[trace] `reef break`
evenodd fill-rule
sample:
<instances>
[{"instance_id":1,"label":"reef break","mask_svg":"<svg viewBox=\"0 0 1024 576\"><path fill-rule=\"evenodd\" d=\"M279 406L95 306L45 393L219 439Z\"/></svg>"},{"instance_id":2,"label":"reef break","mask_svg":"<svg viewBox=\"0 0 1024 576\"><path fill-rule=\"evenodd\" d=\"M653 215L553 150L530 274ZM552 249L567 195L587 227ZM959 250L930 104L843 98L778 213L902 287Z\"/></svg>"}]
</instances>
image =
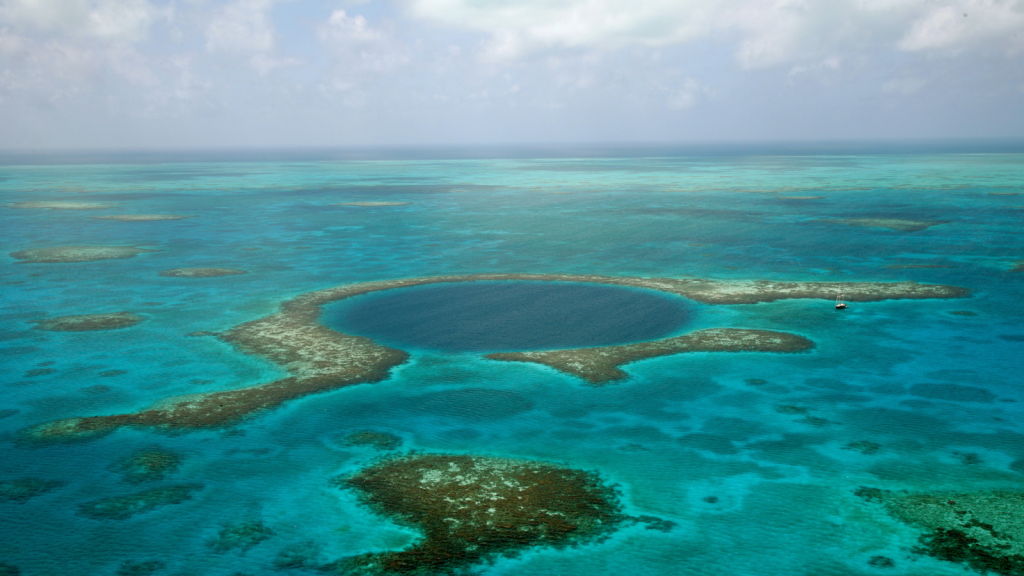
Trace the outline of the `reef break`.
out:
<instances>
[{"instance_id":1,"label":"reef break","mask_svg":"<svg viewBox=\"0 0 1024 576\"><path fill-rule=\"evenodd\" d=\"M360 201L358 202L336 203L335 206L371 207L402 206L412 204L408 202L378 201Z\"/></svg>"},{"instance_id":2,"label":"reef break","mask_svg":"<svg viewBox=\"0 0 1024 576\"><path fill-rule=\"evenodd\" d=\"M109 330L126 328L137 325L145 319L141 316L127 312L84 315L72 315L56 317L43 320L37 322L35 328L40 330L69 332L92 331Z\"/></svg>"},{"instance_id":3,"label":"reef break","mask_svg":"<svg viewBox=\"0 0 1024 576\"><path fill-rule=\"evenodd\" d=\"M183 268L170 269L159 272L159 276L170 277L199 278L215 277L237 275L243 275L249 273L245 270L227 268L205 267L187 267Z\"/></svg>"},{"instance_id":4,"label":"reef break","mask_svg":"<svg viewBox=\"0 0 1024 576\"><path fill-rule=\"evenodd\" d=\"M638 360L688 352L800 352L814 348L813 342L804 337L788 333L760 330L719 328L702 330L680 336L647 342L614 346L546 351L499 353L487 354L487 358L505 361L532 362L546 365L560 371L578 376L593 384L602 384L625 378L629 375L617 367Z\"/></svg>"},{"instance_id":5,"label":"reef break","mask_svg":"<svg viewBox=\"0 0 1024 576\"><path fill-rule=\"evenodd\" d=\"M748 304L794 298L833 299L841 284L847 302L865 302L897 299L954 298L967 296L970 291L961 287L904 282L826 283L814 282L728 281L693 279L620 277L553 274L479 274L428 277L356 283L305 293L283 303L279 312L239 325L216 335L242 352L262 356L286 369L288 377L251 387L170 398L146 410L128 414L72 418L40 424L25 431L25 437L34 440L88 439L124 426L145 426L166 429L210 428L230 425L253 413L278 406L289 400L356 384L378 382L388 378L391 369L407 361L407 352L383 346L369 339L333 331L320 323L321 305L372 292L439 283L506 280L584 282L645 288L674 294L709 304ZM762 350L790 352L809 348L809 341L799 336L777 332L720 328L658 341L598 349L578 372L601 382L622 377L616 365L642 358L703 349L722 351ZM571 373L575 367L560 363Z\"/></svg>"},{"instance_id":6,"label":"reef break","mask_svg":"<svg viewBox=\"0 0 1024 576\"><path fill-rule=\"evenodd\" d=\"M169 221L178 220L195 217L190 215L162 214L125 214L123 215L113 215L97 216L89 217L95 219L120 221L123 222L138 222Z\"/></svg>"},{"instance_id":7,"label":"reef break","mask_svg":"<svg viewBox=\"0 0 1024 576\"><path fill-rule=\"evenodd\" d=\"M84 202L50 201L23 201L12 203L6 206L10 208L29 209L47 209L70 210L88 210L105 209L113 207L113 204L92 203Z\"/></svg>"},{"instance_id":8,"label":"reef break","mask_svg":"<svg viewBox=\"0 0 1024 576\"><path fill-rule=\"evenodd\" d=\"M423 540L404 550L358 555L319 568L322 572L348 575L354 571L375 574L442 574L451 573L494 557L535 546L563 547L598 540L631 518L624 515L616 493L594 474L541 462L469 455L415 454L384 460L351 476L335 479L338 487L356 489L365 505L396 522L423 531Z\"/></svg>"},{"instance_id":9,"label":"reef break","mask_svg":"<svg viewBox=\"0 0 1024 576\"><path fill-rule=\"evenodd\" d=\"M145 249L134 246L59 246L52 247L22 250L10 253L13 258L20 260L24 263L75 263L109 259L122 259L134 257L138 254L159 251L150 249Z\"/></svg>"},{"instance_id":10,"label":"reef break","mask_svg":"<svg viewBox=\"0 0 1024 576\"><path fill-rule=\"evenodd\" d=\"M896 231L903 232L912 232L924 230L930 227L947 223L950 221L938 220L924 220L893 218L849 218L845 219L830 219L824 221L849 225L851 226L885 228Z\"/></svg>"}]
</instances>

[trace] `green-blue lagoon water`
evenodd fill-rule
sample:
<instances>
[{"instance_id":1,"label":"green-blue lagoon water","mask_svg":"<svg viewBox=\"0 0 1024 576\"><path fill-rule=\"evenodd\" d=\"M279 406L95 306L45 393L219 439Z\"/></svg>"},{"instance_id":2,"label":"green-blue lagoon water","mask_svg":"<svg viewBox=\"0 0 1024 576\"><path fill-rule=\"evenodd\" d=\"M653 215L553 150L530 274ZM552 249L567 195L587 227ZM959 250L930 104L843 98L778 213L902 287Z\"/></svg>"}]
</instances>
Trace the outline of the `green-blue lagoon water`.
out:
<instances>
[{"instance_id":1,"label":"green-blue lagoon water","mask_svg":"<svg viewBox=\"0 0 1024 576\"><path fill-rule=\"evenodd\" d=\"M341 558L413 547L424 535L414 523L388 516L338 481L380 461L413 453L485 456L542 462L593 473L616 492L623 516L658 518L662 523L623 521L601 537L564 547L536 543L463 566L486 575L957 575L981 573L986 567L926 552L921 538L931 527L864 497L863 487L908 494L993 494L1024 489L1024 306L1024 155L1007 153L611 158L174 161L2 165L0 169L0 451L0 574L276 575L321 573ZM652 290L568 282L489 282L407 288L364 295L324 306L324 324L409 353L379 380L303 395L219 426L179 429L131 425L86 438L39 440L29 431L61 419L143 412L171 398L251 387L288 377L288 366L210 335L274 314L282 303L306 293L347 284L429 276L492 273L557 274L849 284L908 281L967 288L966 298L857 301L837 312L831 298L796 298L749 304L710 304ZM653 340L720 327L787 332L814 342L808 352L687 352L624 363L627 378L598 385L542 364L489 360L485 352L605 346ZM24 251L61 246L136 247L129 257L73 262L26 262ZM135 325L105 330L42 330L46 318L121 312L142 318ZM166 270L212 267L246 272L209 278L160 275ZM351 440L365 430L393 438L389 446ZM109 512L123 497L148 492L125 513ZM189 218L155 220L102 217L156 214ZM1008 495L1006 514L1024 512Z\"/></svg>"}]
</instances>

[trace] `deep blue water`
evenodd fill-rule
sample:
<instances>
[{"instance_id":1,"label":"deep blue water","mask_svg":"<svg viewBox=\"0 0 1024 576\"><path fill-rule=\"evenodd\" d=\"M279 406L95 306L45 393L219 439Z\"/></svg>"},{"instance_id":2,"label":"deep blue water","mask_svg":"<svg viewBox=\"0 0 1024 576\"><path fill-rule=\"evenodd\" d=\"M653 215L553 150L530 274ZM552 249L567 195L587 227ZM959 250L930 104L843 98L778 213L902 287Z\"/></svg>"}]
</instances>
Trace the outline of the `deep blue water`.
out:
<instances>
[{"instance_id":1,"label":"deep blue water","mask_svg":"<svg viewBox=\"0 0 1024 576\"><path fill-rule=\"evenodd\" d=\"M590 576L597 574L678 575L949 576L974 574L961 566L913 553L919 532L867 507L852 493L860 486L909 491L1019 489L1024 481L1023 307L1024 154L874 154L862 151L811 156L743 155L658 157L457 159L208 158L203 161L145 157L89 163L5 164L0 174L0 481L30 476L65 484L24 503L0 502L0 562L19 567L24 576L115 575L125 561L164 563L157 576L299 575L273 567L280 551L308 543L323 562L360 553L407 547L418 535L367 510L352 493L331 487L329 478L358 470L381 456L370 448L345 446L344 435L369 428L401 436L404 450L482 454L549 461L595 472L620 489L627 513L657 516L677 523L669 533L626 527L604 541L569 549L540 548L478 569L489 575ZM230 429L171 434L128 428L89 442L37 446L19 441L19 430L55 419L139 411L170 397L251 386L283 377L283 369L194 332L223 330L265 316L298 294L354 282L452 274L519 272L840 282L909 281L958 285L973 291L967 299L855 303L839 314L828 300L788 300L752 305L686 305L685 331L718 326L789 331L810 338L817 347L807 354L682 353L628 364L626 381L597 388L543 366L487 360L479 352L439 352L413 346L409 360L383 381L304 398L259 414ZM191 500L120 520L97 520L78 513L80 504L155 486L201 484ZM73 264L17 264L10 252L59 245L143 245L156 250L127 259ZM135 327L91 334L37 331L34 321L51 316L122 311L145 317ZM181 469L162 480L136 486L116 470L122 458L154 445L182 455ZM249 551L218 553L208 544L225 525L259 519L275 534ZM944 222L915 232L840 224L836 219L882 217ZM200 279L162 277L159 271L188 266L240 267L249 274ZM88 211L7 208L20 201L100 202L112 206ZM184 220L133 223L90 218L101 214L191 214ZM408 205L361 209L336 203L386 200ZM880 445L872 455L844 448L862 440ZM867 563L878 554L895 560L883 570ZM412 289L364 299L408 298ZM608 314L589 327L603 334Z\"/></svg>"},{"instance_id":2,"label":"deep blue water","mask_svg":"<svg viewBox=\"0 0 1024 576\"><path fill-rule=\"evenodd\" d=\"M345 300L327 307L322 320L325 324L342 332L368 337L390 346L450 352L483 352L536 350L614 345L655 339L667 336L685 326L693 311L684 299L667 297L652 291L587 284L520 281L440 284L388 291Z\"/></svg>"}]
</instances>

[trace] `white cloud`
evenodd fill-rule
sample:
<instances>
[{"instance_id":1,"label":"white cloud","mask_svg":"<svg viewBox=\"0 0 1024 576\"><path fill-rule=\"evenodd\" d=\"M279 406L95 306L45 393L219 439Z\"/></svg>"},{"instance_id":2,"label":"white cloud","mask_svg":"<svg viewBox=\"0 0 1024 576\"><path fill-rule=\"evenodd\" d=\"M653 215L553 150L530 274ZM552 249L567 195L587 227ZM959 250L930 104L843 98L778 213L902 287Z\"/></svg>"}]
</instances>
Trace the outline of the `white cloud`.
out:
<instances>
[{"instance_id":1,"label":"white cloud","mask_svg":"<svg viewBox=\"0 0 1024 576\"><path fill-rule=\"evenodd\" d=\"M215 13L206 27L206 49L210 52L221 52L231 54L249 55L270 52L276 47L276 35L274 26L269 14L273 0L239 0L223 7Z\"/></svg>"},{"instance_id":2,"label":"white cloud","mask_svg":"<svg viewBox=\"0 0 1024 576\"><path fill-rule=\"evenodd\" d=\"M899 43L901 49L913 51L919 50L956 49L968 48L995 39L1001 39L1005 42L1012 42L1013 34L1024 28L1024 2L1017 0L966 0L953 4L934 7L917 18Z\"/></svg>"},{"instance_id":3,"label":"white cloud","mask_svg":"<svg viewBox=\"0 0 1024 576\"><path fill-rule=\"evenodd\" d=\"M703 97L707 97L712 95L712 91L693 78L686 78L680 86L667 90L668 93L667 104L670 109L677 110L689 109L698 103L698 100Z\"/></svg>"},{"instance_id":4,"label":"white cloud","mask_svg":"<svg viewBox=\"0 0 1024 576\"><path fill-rule=\"evenodd\" d=\"M145 38L152 23L160 18L169 16L170 11L158 8L146 0L6 0L0 7L0 21L24 31L55 32L70 36L82 36L117 42L134 42Z\"/></svg>"},{"instance_id":5,"label":"white cloud","mask_svg":"<svg viewBox=\"0 0 1024 576\"><path fill-rule=\"evenodd\" d=\"M1011 31L1024 25L1024 0L961 0L957 3L929 0L527 0L498 3L491 0L412 0L411 11L415 16L454 27L486 33L490 37L481 54L485 60L508 61L535 53L568 48L612 50L631 45L658 47L706 39L733 44L736 61L745 69L820 59L846 51L873 48L924 50L968 48L1006 49L1012 41Z\"/></svg>"},{"instance_id":6,"label":"white cloud","mask_svg":"<svg viewBox=\"0 0 1024 576\"><path fill-rule=\"evenodd\" d=\"M337 66L342 73L387 73L410 61L408 48L384 30L373 28L363 15L350 16L345 10L338 9L332 12L327 21L318 28L318 36L321 42L335 58Z\"/></svg>"}]
</instances>

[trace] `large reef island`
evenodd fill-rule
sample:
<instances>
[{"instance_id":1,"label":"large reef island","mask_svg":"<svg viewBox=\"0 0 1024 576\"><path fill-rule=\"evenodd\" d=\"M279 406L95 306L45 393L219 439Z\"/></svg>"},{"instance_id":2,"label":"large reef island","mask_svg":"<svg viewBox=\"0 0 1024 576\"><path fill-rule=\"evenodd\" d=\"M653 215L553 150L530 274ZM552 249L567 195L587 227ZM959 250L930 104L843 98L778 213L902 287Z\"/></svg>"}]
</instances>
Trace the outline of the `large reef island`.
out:
<instances>
[{"instance_id":1,"label":"large reef island","mask_svg":"<svg viewBox=\"0 0 1024 576\"><path fill-rule=\"evenodd\" d=\"M616 493L594 474L541 462L469 455L415 454L384 460L351 476L335 479L336 486L357 490L365 504L388 518L422 531L424 538L408 549L359 555L319 567L320 571L330 574L449 574L494 557L535 546L563 547L598 540L627 520L642 520L623 515Z\"/></svg>"},{"instance_id":2,"label":"large reef island","mask_svg":"<svg viewBox=\"0 0 1024 576\"><path fill-rule=\"evenodd\" d=\"M148 409L133 413L65 419L38 425L25 431L25 438L36 440L88 439L128 425L170 430L227 427L258 411L270 409L292 399L362 383L380 382L388 377L391 369L407 361L407 352L383 346L367 338L336 332L319 323L322 305L359 295L386 290L431 284L479 281L558 281L618 285L662 291L709 304L749 304L795 298L833 299L840 283L752 281L722 281L702 279L651 278L552 274L477 274L428 277L356 283L305 293L283 303L279 312L240 325L215 335L244 353L262 356L283 367L289 373L285 378L245 388L170 398ZM589 356L590 367L570 368L569 363L553 360L545 362L597 383L622 377L616 366L629 361L690 350L779 352L806 350L810 342L799 336L779 332L733 329L713 329L653 342L566 352ZM897 299L955 298L969 295L969 290L953 286L919 284L911 282L881 283L845 283L841 283L847 302L867 302ZM534 358L500 358L506 360L541 361Z\"/></svg>"}]
</instances>

